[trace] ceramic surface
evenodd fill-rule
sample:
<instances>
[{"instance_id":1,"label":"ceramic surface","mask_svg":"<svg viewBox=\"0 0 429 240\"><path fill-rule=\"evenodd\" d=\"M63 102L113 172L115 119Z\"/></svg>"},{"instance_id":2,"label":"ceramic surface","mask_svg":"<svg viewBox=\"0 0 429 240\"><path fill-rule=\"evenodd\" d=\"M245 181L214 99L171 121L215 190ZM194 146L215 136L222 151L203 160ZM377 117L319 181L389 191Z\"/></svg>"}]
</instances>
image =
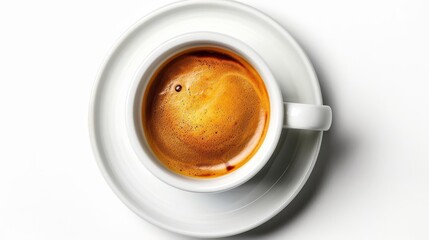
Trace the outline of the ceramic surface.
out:
<instances>
[{"instance_id":1,"label":"ceramic surface","mask_svg":"<svg viewBox=\"0 0 429 240\"><path fill-rule=\"evenodd\" d=\"M166 6L143 18L124 34L113 49L101 69L94 88L90 110L89 125L93 148L100 168L106 180L117 195L131 210L148 221L165 229L182 234L200 237L219 237L233 235L252 229L268 220L288 205L305 183L316 161L322 138L322 132L299 130L283 130L275 154L257 175L241 186L225 192L208 194L188 192L176 189L159 180L146 169L135 154L127 137L125 111L127 94L134 74L147 55L160 44L178 35L199 31L211 31L229 35L242 41L254 49L267 64L278 82L284 101L300 103L322 104L322 99L317 78L309 61L299 46L283 28L267 16L248 6L230 1L185 1Z\"/></svg>"}]
</instances>

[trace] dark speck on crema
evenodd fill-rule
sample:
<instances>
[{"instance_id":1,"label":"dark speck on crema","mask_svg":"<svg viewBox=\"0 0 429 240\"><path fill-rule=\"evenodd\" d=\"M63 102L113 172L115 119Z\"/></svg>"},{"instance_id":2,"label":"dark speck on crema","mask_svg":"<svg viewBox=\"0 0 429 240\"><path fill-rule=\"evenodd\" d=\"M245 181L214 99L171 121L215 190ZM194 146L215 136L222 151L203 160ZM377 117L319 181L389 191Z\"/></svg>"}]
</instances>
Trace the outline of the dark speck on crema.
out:
<instances>
[{"instance_id":1,"label":"dark speck on crema","mask_svg":"<svg viewBox=\"0 0 429 240\"><path fill-rule=\"evenodd\" d=\"M182 88L182 86L180 85L176 85L175 87L175 91L178 92L180 92Z\"/></svg>"}]
</instances>

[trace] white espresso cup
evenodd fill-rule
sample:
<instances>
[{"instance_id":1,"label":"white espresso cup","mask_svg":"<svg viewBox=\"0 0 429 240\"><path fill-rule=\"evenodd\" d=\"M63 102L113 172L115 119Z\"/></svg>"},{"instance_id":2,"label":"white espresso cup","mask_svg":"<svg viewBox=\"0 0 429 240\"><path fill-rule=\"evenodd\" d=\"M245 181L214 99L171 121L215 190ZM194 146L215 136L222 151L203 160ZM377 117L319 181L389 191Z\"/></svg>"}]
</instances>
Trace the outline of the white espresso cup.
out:
<instances>
[{"instance_id":1,"label":"white espresso cup","mask_svg":"<svg viewBox=\"0 0 429 240\"><path fill-rule=\"evenodd\" d=\"M302 129L316 131L324 131L330 128L332 117L330 106L283 102L279 87L268 66L254 50L239 40L226 35L210 32L195 32L173 38L162 44L148 55L134 76L128 95L126 115L128 137L137 156L148 170L160 180L176 188L188 191L205 193L225 191L236 187L246 182L259 172L272 156L277 145L283 128ZM222 176L204 179L188 177L175 173L164 166L152 151L145 137L142 122L142 112L143 96L149 81L158 68L169 58L186 49L205 46L213 46L227 49L239 55L248 61L257 71L265 83L270 103L270 116L266 135L261 145L255 154L244 165L232 172Z\"/></svg>"}]
</instances>

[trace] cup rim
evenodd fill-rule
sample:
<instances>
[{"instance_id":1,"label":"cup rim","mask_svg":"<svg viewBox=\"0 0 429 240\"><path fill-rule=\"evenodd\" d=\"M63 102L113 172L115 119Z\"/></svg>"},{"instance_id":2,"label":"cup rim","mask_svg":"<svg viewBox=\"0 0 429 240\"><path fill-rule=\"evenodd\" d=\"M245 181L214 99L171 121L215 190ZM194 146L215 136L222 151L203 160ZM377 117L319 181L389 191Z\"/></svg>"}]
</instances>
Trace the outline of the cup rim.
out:
<instances>
[{"instance_id":1,"label":"cup rim","mask_svg":"<svg viewBox=\"0 0 429 240\"><path fill-rule=\"evenodd\" d=\"M251 48L244 43L230 36L224 34L212 32L192 32L175 37L161 44L151 52L139 67L133 77L131 86L128 90L126 112L126 121L128 137L132 147L137 156L142 163L155 177L173 187L192 192L209 193L226 191L233 188L237 187L250 179L262 169L272 156L279 141L283 126L284 111L283 106L283 101L280 89L269 68L260 56ZM175 54L190 48L198 47L200 46L213 46L225 48L238 54L248 61L257 71L261 77L266 87L270 103L270 118L267 132L263 142L255 154L244 165L232 172L218 177L205 179L188 177L175 173L164 166L157 158L147 143L141 122L141 106L143 99L143 95L149 81L155 72L163 62Z\"/></svg>"}]
</instances>

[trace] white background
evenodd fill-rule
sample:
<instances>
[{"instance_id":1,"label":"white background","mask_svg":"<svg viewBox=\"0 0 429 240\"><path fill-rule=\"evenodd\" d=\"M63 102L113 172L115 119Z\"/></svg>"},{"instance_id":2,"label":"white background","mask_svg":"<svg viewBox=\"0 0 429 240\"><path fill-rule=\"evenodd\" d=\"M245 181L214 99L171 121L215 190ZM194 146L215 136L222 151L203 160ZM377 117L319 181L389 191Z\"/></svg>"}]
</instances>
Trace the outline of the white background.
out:
<instances>
[{"instance_id":1,"label":"white background","mask_svg":"<svg viewBox=\"0 0 429 240\"><path fill-rule=\"evenodd\" d=\"M285 211L263 226L234 239L429 239L429 1L332 1L259 1L244 1L265 12L281 23L297 40L308 54L319 77L325 101L334 111L334 121L331 131L325 135L319 160L309 181L297 198ZM172 1L47 1L2 1L0 3L0 239L189 239L162 230L138 218L113 194L99 172L91 151L87 124L89 97L97 71L112 45L126 29L144 15Z\"/></svg>"}]
</instances>

